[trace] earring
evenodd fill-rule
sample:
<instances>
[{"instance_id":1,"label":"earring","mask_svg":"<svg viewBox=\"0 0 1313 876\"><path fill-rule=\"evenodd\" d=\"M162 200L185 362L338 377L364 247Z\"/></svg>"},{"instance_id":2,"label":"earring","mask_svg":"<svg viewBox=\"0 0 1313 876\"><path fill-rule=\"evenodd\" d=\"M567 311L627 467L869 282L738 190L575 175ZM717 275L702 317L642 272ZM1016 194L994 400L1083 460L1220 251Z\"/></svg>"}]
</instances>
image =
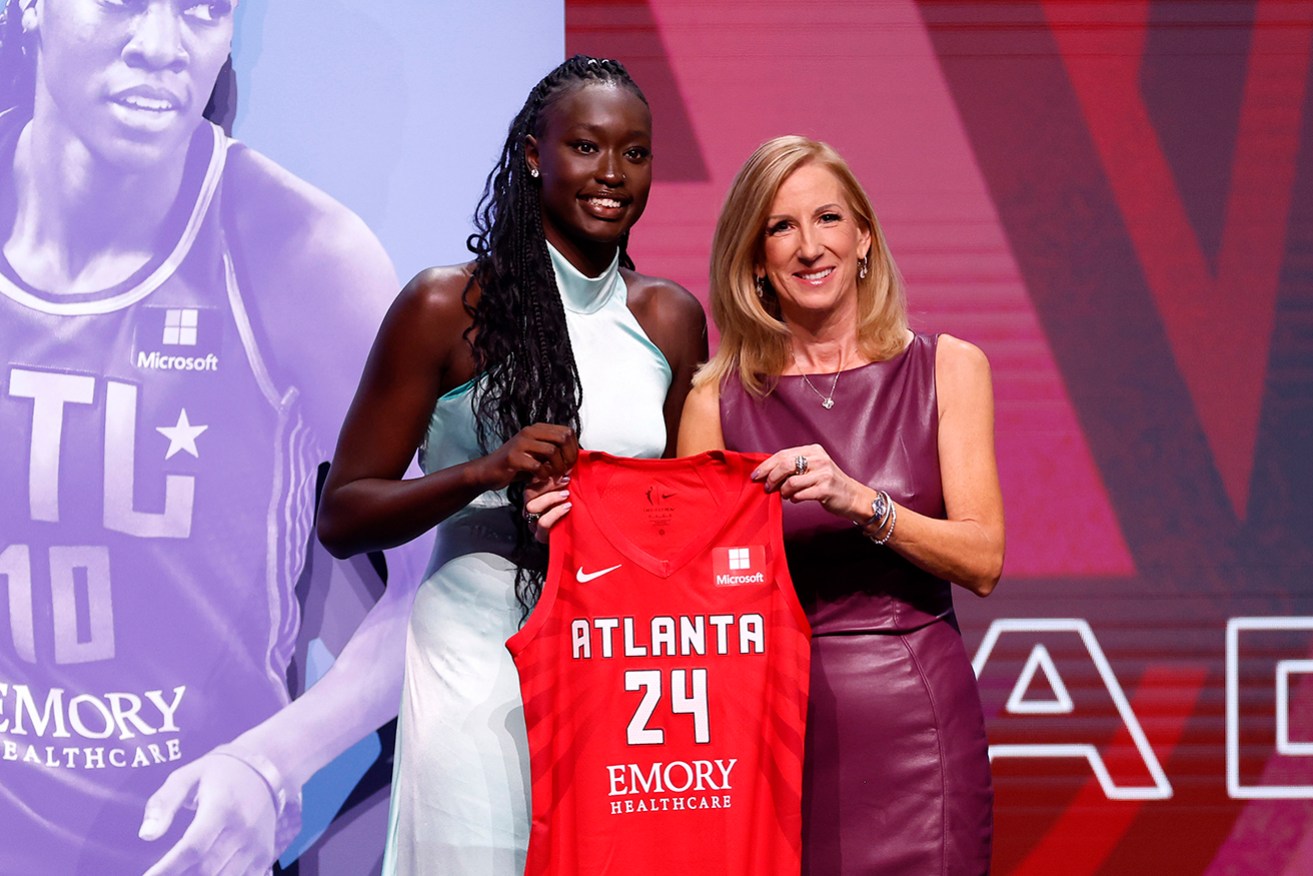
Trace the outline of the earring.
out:
<instances>
[{"instance_id":1,"label":"earring","mask_svg":"<svg viewBox=\"0 0 1313 876\"><path fill-rule=\"evenodd\" d=\"M37 13L35 7L35 2L31 2L24 8L20 19L22 32L26 34L30 33L35 30L37 23Z\"/></svg>"},{"instance_id":2,"label":"earring","mask_svg":"<svg viewBox=\"0 0 1313 876\"><path fill-rule=\"evenodd\" d=\"M858 273L859 279L864 279L868 276L869 260L869 256L863 256L858 260L859 269Z\"/></svg>"},{"instance_id":3,"label":"earring","mask_svg":"<svg viewBox=\"0 0 1313 876\"><path fill-rule=\"evenodd\" d=\"M756 295L759 299L763 299L765 295L765 280L764 276L756 276L754 281L755 285Z\"/></svg>"},{"instance_id":4,"label":"earring","mask_svg":"<svg viewBox=\"0 0 1313 876\"><path fill-rule=\"evenodd\" d=\"M532 167L532 165L529 169L529 173L531 177L535 179L539 178L540 173L537 167Z\"/></svg>"}]
</instances>

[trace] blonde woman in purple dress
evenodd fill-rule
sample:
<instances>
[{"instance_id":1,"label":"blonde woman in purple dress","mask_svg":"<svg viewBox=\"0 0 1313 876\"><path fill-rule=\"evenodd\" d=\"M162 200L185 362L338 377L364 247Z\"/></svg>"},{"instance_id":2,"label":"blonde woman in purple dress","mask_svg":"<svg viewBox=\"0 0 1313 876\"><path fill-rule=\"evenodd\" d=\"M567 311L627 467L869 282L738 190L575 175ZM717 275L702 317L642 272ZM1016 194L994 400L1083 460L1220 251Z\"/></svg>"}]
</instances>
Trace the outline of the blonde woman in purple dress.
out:
<instances>
[{"instance_id":1,"label":"blonde woman in purple dress","mask_svg":"<svg viewBox=\"0 0 1313 876\"><path fill-rule=\"evenodd\" d=\"M988 362L979 348L951 336L909 331L902 285L869 200L845 162L829 146L801 137L781 137L761 145L740 171L723 206L712 248L711 306L722 336L718 352L698 375L682 420L678 452L688 454L716 448L773 453L753 476L785 499L785 532L790 568L814 631L804 786L804 872L814 874L978 874L988 872L992 833L992 793L982 712L974 678L955 620L950 582L986 596L1000 578L1004 551L1004 519L994 451L992 393Z\"/></svg>"}]
</instances>

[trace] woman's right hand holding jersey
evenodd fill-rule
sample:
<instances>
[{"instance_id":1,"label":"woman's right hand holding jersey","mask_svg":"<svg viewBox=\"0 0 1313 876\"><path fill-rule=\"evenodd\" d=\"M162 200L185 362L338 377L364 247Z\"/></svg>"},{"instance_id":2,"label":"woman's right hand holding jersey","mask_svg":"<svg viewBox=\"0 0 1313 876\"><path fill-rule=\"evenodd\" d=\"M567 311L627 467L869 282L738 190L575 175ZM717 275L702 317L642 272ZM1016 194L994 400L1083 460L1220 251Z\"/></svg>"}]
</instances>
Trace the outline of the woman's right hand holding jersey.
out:
<instances>
[{"instance_id":1,"label":"woman's right hand holding jersey","mask_svg":"<svg viewBox=\"0 0 1313 876\"><path fill-rule=\"evenodd\" d=\"M475 461L483 468L489 489L501 489L517 481L547 482L565 475L573 466L577 458L579 447L576 435L571 427L542 423L536 423L524 428L493 452Z\"/></svg>"},{"instance_id":2,"label":"woman's right hand holding jersey","mask_svg":"<svg viewBox=\"0 0 1313 876\"><path fill-rule=\"evenodd\" d=\"M568 485L569 473L578 457L579 447L575 432L568 427L538 423L523 429L496 451L482 459L494 466L503 466L502 471L511 475L501 486L528 478L524 496L523 512L538 542L548 543L551 528L570 510Z\"/></svg>"},{"instance_id":3,"label":"woman's right hand holding jersey","mask_svg":"<svg viewBox=\"0 0 1313 876\"><path fill-rule=\"evenodd\" d=\"M465 292L469 277L467 266L427 269L412 280L393 303L380 329L340 435L321 501L318 522L319 537L331 554L340 557L393 547L422 535L487 491L501 489L516 481L548 480L566 473L578 454L578 440L570 427L543 423L529 424L487 455L417 477L406 477L407 469L428 430L437 400L475 377L476 367L464 334L470 320L465 308Z\"/></svg>"}]
</instances>

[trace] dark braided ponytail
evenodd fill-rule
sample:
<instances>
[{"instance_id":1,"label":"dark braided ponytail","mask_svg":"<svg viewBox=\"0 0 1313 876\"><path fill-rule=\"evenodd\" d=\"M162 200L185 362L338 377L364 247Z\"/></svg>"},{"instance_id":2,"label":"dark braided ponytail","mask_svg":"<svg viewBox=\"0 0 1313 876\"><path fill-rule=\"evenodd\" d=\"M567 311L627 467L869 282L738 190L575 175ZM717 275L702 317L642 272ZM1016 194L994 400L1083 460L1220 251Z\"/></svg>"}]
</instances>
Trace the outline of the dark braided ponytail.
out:
<instances>
[{"instance_id":1,"label":"dark braided ponytail","mask_svg":"<svg viewBox=\"0 0 1313 876\"><path fill-rule=\"evenodd\" d=\"M533 89L512 122L498 163L488 178L474 215L475 232L466 243L476 260L465 303L473 321L468 333L480 379L473 390L480 446L486 454L534 422L568 425L578 431L581 393L579 376L566 325L566 318L547 249L538 181L530 176L525 157L526 136L542 137L544 111L573 88L595 83L611 83L624 86L646 103L644 96L619 62L576 55L552 70ZM524 484L513 483L508 492L517 533L516 596L526 614L538 598L544 579L542 554L523 516ZM621 264L631 269L626 234L620 241ZM468 295L476 283L481 293L472 306Z\"/></svg>"}]
</instances>

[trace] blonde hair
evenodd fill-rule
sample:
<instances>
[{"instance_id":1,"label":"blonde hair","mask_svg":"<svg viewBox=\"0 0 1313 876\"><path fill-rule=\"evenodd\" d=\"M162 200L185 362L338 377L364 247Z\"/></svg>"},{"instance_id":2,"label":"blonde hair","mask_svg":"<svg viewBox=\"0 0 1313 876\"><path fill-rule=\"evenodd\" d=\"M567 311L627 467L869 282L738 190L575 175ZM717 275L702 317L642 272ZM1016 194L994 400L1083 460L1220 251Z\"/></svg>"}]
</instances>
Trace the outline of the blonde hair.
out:
<instances>
[{"instance_id":1,"label":"blonde hair","mask_svg":"<svg viewBox=\"0 0 1313 876\"><path fill-rule=\"evenodd\" d=\"M812 163L826 168L836 177L859 224L872 235L867 277L857 279L858 345L863 355L877 362L897 354L905 344L907 324L904 287L869 198L845 161L827 144L800 136L783 136L766 141L757 148L741 168L729 190L719 216L713 240L710 270L710 300L712 316L722 336L716 354L695 374L695 387L711 381L722 383L730 373L736 373L744 387L755 396L767 395L788 361L789 328L782 319L773 292L759 298L756 285L757 268L763 261L767 219L779 188L798 168Z\"/></svg>"}]
</instances>

